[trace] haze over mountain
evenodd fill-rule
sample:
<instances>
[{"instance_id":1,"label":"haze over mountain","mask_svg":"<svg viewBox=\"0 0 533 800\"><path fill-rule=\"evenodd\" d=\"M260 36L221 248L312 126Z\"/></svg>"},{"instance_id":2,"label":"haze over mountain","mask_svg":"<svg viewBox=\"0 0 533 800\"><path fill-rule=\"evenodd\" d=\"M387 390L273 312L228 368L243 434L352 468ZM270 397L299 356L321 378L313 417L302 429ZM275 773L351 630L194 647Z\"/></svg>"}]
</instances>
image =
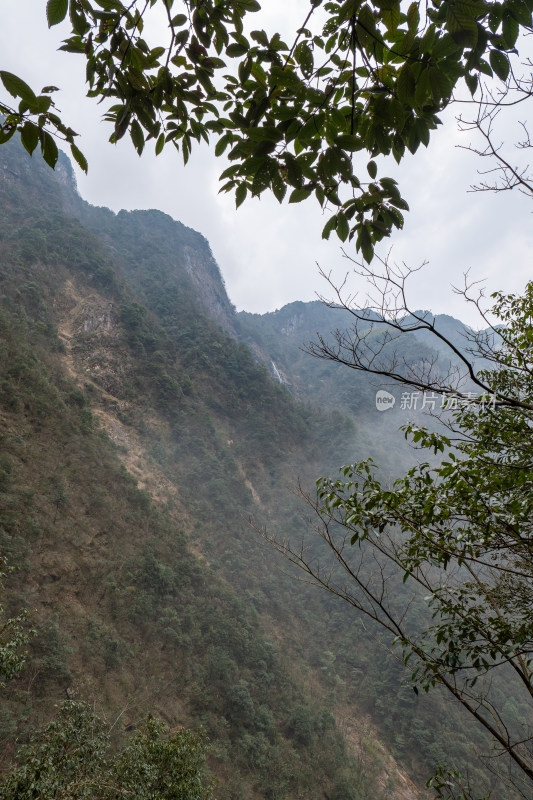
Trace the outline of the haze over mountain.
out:
<instances>
[{"instance_id":1,"label":"haze over mountain","mask_svg":"<svg viewBox=\"0 0 533 800\"><path fill-rule=\"evenodd\" d=\"M206 238L157 211L114 212L88 205L77 195L69 163L63 156L55 173L11 143L0 148L0 359L0 495L2 551L18 569L5 584L8 610L26 607L36 632L25 672L4 689L0 725L5 765L38 722L50 718L61 699L75 697L94 702L114 725L119 740L150 709L172 725L203 726L210 740L208 766L219 781L215 794L220 798L328 798L332 800L413 800L425 797L424 779L439 762L450 761L477 774L474 750L484 742L438 693L419 699L406 684L402 666L342 604L293 580L249 524L300 538L318 549L294 486L312 487L317 476L374 453L391 472L413 456L401 450L402 437L389 439L403 419L400 404L385 415L375 410L375 387L364 376L309 357L299 349L318 331L329 331L333 314L318 303L295 303L269 315L236 314L226 294L220 272ZM410 338L403 347L406 360L432 355L427 343ZM427 613L422 597L413 607L413 615Z\"/></svg>"}]
</instances>

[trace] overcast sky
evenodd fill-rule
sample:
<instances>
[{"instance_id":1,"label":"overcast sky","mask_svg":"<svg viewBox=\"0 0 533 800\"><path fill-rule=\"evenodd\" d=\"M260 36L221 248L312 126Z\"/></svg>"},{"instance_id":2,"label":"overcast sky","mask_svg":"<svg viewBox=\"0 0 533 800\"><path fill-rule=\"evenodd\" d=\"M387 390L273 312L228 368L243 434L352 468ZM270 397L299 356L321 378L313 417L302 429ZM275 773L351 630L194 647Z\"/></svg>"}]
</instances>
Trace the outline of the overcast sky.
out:
<instances>
[{"instance_id":1,"label":"overcast sky","mask_svg":"<svg viewBox=\"0 0 533 800\"><path fill-rule=\"evenodd\" d=\"M236 211L233 196L218 194L218 174L225 166L204 147L196 151L185 169L177 152L169 149L156 158L148 148L140 159L126 139L114 147L107 142L111 130L100 118L105 106L84 98L84 59L56 51L66 32L64 28L47 29L44 0L0 0L2 25L0 32L1 68L17 73L37 91L50 83L61 88L55 99L65 121L81 134L78 144L89 159L89 176L77 170L79 194L91 203L118 209L157 208L206 235L223 274L231 301L240 309L265 313L294 300L310 300L329 291L318 271L317 264L341 278L350 267L333 235L328 243L321 240L321 230L325 222L320 207L311 198L301 205L280 205L270 196L248 201ZM531 276L532 229L530 201L518 194L467 193L481 163L471 154L457 148L470 140L458 133L453 114L447 114L446 123L428 148L407 159L400 170L394 165L385 173L399 179L403 194L411 206L404 229L379 251L384 257L392 243L392 259L416 267L426 260L430 263L412 279L410 299L414 307L431 309L435 313L450 313L474 324L476 318L450 288L463 283L462 274L468 269L471 280L482 280L490 290L520 291ZM309 0L267 0L267 11L257 27L289 29L304 18ZM364 284L354 277L350 289L365 292Z\"/></svg>"}]
</instances>

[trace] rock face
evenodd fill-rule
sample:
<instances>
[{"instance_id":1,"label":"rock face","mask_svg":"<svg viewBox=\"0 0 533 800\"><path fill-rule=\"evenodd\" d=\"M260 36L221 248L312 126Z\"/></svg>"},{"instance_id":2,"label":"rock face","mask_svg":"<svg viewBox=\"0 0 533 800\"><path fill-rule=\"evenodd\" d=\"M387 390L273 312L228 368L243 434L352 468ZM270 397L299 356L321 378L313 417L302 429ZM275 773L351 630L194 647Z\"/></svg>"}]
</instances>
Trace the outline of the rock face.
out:
<instances>
[{"instance_id":1,"label":"rock face","mask_svg":"<svg viewBox=\"0 0 533 800\"><path fill-rule=\"evenodd\" d=\"M113 303L108 303L106 307L96 310L91 308L83 309L86 311L82 328L84 333L89 333L97 331L103 331L108 332L112 331L114 326L113 311Z\"/></svg>"},{"instance_id":2,"label":"rock face","mask_svg":"<svg viewBox=\"0 0 533 800\"><path fill-rule=\"evenodd\" d=\"M296 314L291 317L280 330L280 333L285 336L289 337L296 332L298 328L302 326L304 322L304 317L303 313L299 314Z\"/></svg>"},{"instance_id":3,"label":"rock face","mask_svg":"<svg viewBox=\"0 0 533 800\"><path fill-rule=\"evenodd\" d=\"M235 315L235 309L228 297L220 270L212 254L208 244L205 240L205 246L199 248L188 245L183 246L183 257L186 270L196 290L199 301L211 318L231 334L235 335L234 319Z\"/></svg>"},{"instance_id":4,"label":"rock face","mask_svg":"<svg viewBox=\"0 0 533 800\"><path fill-rule=\"evenodd\" d=\"M61 154L56 168L55 175L60 188L64 209L97 234L100 239L106 240L113 257L122 257L125 263L132 261L132 254L126 252L116 241L116 227L130 229L133 238L141 231L146 230L146 248L153 252L171 250L173 265L172 273L156 275L151 274L151 278L164 280L169 287L190 282L197 302L213 321L233 336L237 336L235 325L235 309L228 297L220 269L212 253L208 242L203 235L159 211L122 211L117 214L108 209L91 206L80 197L71 163L65 155ZM145 280L147 276L140 276L138 289ZM133 277L126 266L128 281ZM135 258L140 255L136 251Z\"/></svg>"},{"instance_id":5,"label":"rock face","mask_svg":"<svg viewBox=\"0 0 533 800\"><path fill-rule=\"evenodd\" d=\"M66 155L61 150L55 170L55 174L58 181L67 192L74 194L79 199L76 179L72 167L71 163Z\"/></svg>"}]
</instances>

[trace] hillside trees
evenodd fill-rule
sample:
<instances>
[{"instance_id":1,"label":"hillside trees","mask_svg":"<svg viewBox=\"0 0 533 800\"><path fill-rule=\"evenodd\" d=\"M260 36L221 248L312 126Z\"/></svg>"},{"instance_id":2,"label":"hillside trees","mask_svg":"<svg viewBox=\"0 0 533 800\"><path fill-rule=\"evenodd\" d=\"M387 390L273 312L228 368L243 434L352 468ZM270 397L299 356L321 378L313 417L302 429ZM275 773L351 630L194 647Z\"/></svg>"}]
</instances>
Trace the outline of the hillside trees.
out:
<instances>
[{"instance_id":1,"label":"hillside trees","mask_svg":"<svg viewBox=\"0 0 533 800\"><path fill-rule=\"evenodd\" d=\"M7 615L4 605L0 602L0 687L4 681L12 679L24 669L26 659L25 654L26 647L32 635L33 631L27 628L26 623L27 614L23 611L13 617ZM0 591L2 587L2 583L5 577L13 569L6 566L5 559L0 559ZM2 465L4 474L10 470L9 459L4 457Z\"/></svg>"},{"instance_id":2,"label":"hillside trees","mask_svg":"<svg viewBox=\"0 0 533 800\"><path fill-rule=\"evenodd\" d=\"M20 763L12 768L2 781L2 797L6 800L24 800L36 797L65 798L72 800L109 799L132 795L141 800L209 800L211 791L202 774L205 749L203 736L184 729L169 731L163 722L149 716L131 736L128 742L118 754L111 755L109 727L84 703L67 701L61 707L56 718L35 735L19 754Z\"/></svg>"},{"instance_id":3,"label":"hillside trees","mask_svg":"<svg viewBox=\"0 0 533 800\"><path fill-rule=\"evenodd\" d=\"M474 123L486 136L487 150L480 153L497 159L505 188L530 189L523 172L501 156L490 140L493 116L509 102L525 102L531 94L529 77L522 78L515 60L520 30L531 30L531 3L526 1L436 0L427 9L416 2L405 8L397 2L312 3L302 28L289 44L260 30L248 34L247 15L260 9L255 0L187 3L153 2L125 4L111 0L52 0L47 6L50 25L61 22L69 11L72 30L64 48L87 59L89 92L98 99L109 98L108 120L114 125L113 142L129 133L139 154L152 139L158 152L171 143L187 160L195 141L217 139L216 154L227 154L231 164L223 173L223 190L235 191L237 204L270 189L280 201L299 202L313 195L332 213L323 235L335 231L343 242L352 237L368 262L376 244L402 223L406 204L392 178L378 178L377 156L392 154L397 161L427 142L464 79L475 106ZM422 449L444 455L443 465L423 464L389 490L368 463L348 468L343 480L320 482L315 508L325 522L324 535L334 557L359 588L357 595L342 581L337 591L346 599L382 622L403 647L407 663L418 662L412 673L425 689L439 682L451 691L512 759L526 786L532 775L527 714L523 736L517 728L524 723L495 698L489 681L494 673L512 674L531 703L530 629L526 610L531 599L529 500L530 365L526 346L531 325L531 297L497 298L497 311L513 333L503 346L474 342L498 367L477 379L473 366L469 373L496 402L448 408L450 436L412 428L406 431ZM74 132L55 115L52 88L37 95L16 77L3 71L0 79L19 106L3 105L3 140L20 130L24 147L32 153L39 144L51 167L58 156L52 132L73 143ZM435 622L428 628L407 614L395 619L388 592L398 574L428 591ZM168 40L153 48L143 39L143 25L151 11L168 14ZM454 396L458 388L430 372L417 379L397 373L408 385ZM373 371L358 338L339 354L348 366ZM298 552L292 555L320 583L321 573ZM358 152L371 156L363 176L353 158ZM73 156L86 167L82 154L74 147ZM376 553L375 571L366 566ZM353 553L364 559L352 566Z\"/></svg>"},{"instance_id":4,"label":"hillside trees","mask_svg":"<svg viewBox=\"0 0 533 800\"><path fill-rule=\"evenodd\" d=\"M272 541L276 547L305 573L305 579L338 596L378 624L409 669L414 690L443 686L493 739L494 753L485 763L488 777L493 773L524 797L530 795L533 782L533 627L531 615L533 596L533 503L531 431L533 424L533 283L528 284L523 296L493 294L492 318L484 309L480 297L470 297L482 313L487 329L471 335L465 351L458 348L438 331L430 314L410 311L405 302L405 275L386 266L385 275L373 279L382 292L379 303L359 309L340 303L353 314L354 326L351 332L338 331L331 342L324 339L314 345L315 354L365 372L387 377L424 394L427 405L440 419L441 426L421 427L412 423L405 426L405 437L420 450L421 461L390 487L371 459L343 467L340 479L319 478L316 496L304 495L315 513L316 528L327 550ZM391 341L406 333L423 330L447 343L457 362L443 373L434 362L418 364L409 371L391 353ZM471 794L455 795L454 782L443 772L430 783L445 797L479 797Z\"/></svg>"},{"instance_id":5,"label":"hillside trees","mask_svg":"<svg viewBox=\"0 0 533 800\"><path fill-rule=\"evenodd\" d=\"M340 798L349 794L342 787L358 784L361 797L381 798L377 756L362 764L349 751L337 726L293 669L293 662L261 633L265 613L282 622L287 605L308 610L295 585L284 587L274 570L264 577L264 553L244 527L241 513L252 506L250 492L236 466L240 462L255 483L272 489L259 497L267 503L291 468L285 454L302 453L302 460L333 459L337 445L335 423L296 404L253 360L248 350L216 327L198 304L179 255L183 241L201 246L200 236L156 212L114 214L85 206L86 217L98 235L57 208L57 178L41 159L32 161L13 139L0 149L0 168L7 164L22 176L19 186L0 181L6 235L3 241L2 288L5 300L0 320L5 368L0 377L2 412L13 434L3 438L2 545L12 562L20 565L19 578L5 583L11 616L26 603L37 630L27 672L4 693L0 726L10 757L13 738L24 744L40 719L48 720L71 686L113 719L126 707L114 729L113 739L147 710L162 708L169 724L204 725L211 742L209 765L220 780L217 797L259 794ZM116 352L126 370L112 388L118 401L128 400L129 411L116 408L117 420L145 441L148 460L180 489L185 518L177 519L171 506L158 508L122 464L115 445L97 424L86 424L82 412L99 406L108 378L88 379L85 367L107 338L81 332L76 348L81 386L63 371L63 352L55 335L60 317L53 303L69 279L83 296L94 292L114 303L111 366ZM187 363L193 392L177 404L161 393L156 368L180 380ZM46 233L46 257L20 258L28 225ZM232 688L247 687L254 709L246 724L231 715ZM133 331L120 319L136 299L147 311ZM293 723L303 706L312 727L312 743L304 742ZM102 265L116 268L114 288L104 291L97 279ZM206 552L211 568L190 552L184 527ZM68 503L55 520L57 481L68 489ZM92 561L92 547L79 546L98 533L98 561ZM67 568L74 549L81 572L71 576ZM71 588L83 595L83 604L71 603ZM122 265L111 255L106 242L121 253ZM274 509L281 519L291 501ZM162 421L152 428L145 411ZM315 431L319 429L325 443L316 444ZM235 440L227 445L228 429Z\"/></svg>"},{"instance_id":6,"label":"hillside trees","mask_svg":"<svg viewBox=\"0 0 533 800\"><path fill-rule=\"evenodd\" d=\"M186 163L195 142L214 141L216 155L226 154L230 164L221 174L223 191L234 191L238 206L247 196L272 191L279 201L299 202L313 195L330 214L323 233L326 238L334 230L343 242L352 238L366 260L371 261L375 245L404 223L402 213L408 207L393 178L378 177L377 157L392 154L397 162L427 143L440 122L439 115L466 85L474 110L474 121L488 138L494 110L529 99L530 73L518 61L519 33L532 30L532 0L434 0L429 4L401 4L399 0L346 0L341 3L312 0L301 26L286 43L278 32L251 29L261 5L255 0L191 0L181 3L170 0L124 3L117 0L49 0L46 11L50 27L69 18L71 29L62 49L87 59L88 95L110 103L105 116L113 124L112 142L129 134L139 155L151 139L158 154L168 143L180 150ZM53 102L55 87L45 87L38 96L20 77L0 70L0 78L9 96L0 103L3 118L0 141L5 141L19 130L26 150L33 152L40 143L45 160L53 167L57 159L56 137L66 139L82 169L88 167L74 140L76 133L61 121ZM152 46L144 39L144 30L162 23L167 33ZM520 182L521 170L508 163L511 183ZM486 155L499 156L494 146Z\"/></svg>"}]
</instances>

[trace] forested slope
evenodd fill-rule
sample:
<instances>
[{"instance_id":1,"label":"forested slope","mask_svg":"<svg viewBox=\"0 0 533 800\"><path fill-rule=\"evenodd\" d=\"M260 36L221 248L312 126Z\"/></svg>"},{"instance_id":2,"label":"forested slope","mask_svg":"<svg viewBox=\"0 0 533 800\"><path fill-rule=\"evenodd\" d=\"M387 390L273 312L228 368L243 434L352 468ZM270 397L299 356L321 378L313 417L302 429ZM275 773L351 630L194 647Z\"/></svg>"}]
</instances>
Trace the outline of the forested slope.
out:
<instances>
[{"instance_id":1,"label":"forested slope","mask_svg":"<svg viewBox=\"0 0 533 800\"><path fill-rule=\"evenodd\" d=\"M49 718L60 699L75 697L96 703L124 737L149 708L172 724L203 725L210 739L209 766L219 781L217 797L328 798L335 800L422 797L423 778L440 760L470 762L471 733L458 716L439 721L447 707L439 698L418 700L402 680L402 668L343 607L285 576L273 551L266 549L247 521L285 535L308 536L300 499L291 491L298 482L311 487L316 476L364 455L368 437L339 412L321 411L272 378L241 340L243 335L205 238L158 212L114 213L90 207L77 197L66 161L55 175L10 143L0 153L1 364L0 397L2 551L18 569L5 586L11 611L26 607L36 632L25 673L5 688L0 722L5 764L12 757L14 736L24 739L37 720Z\"/></svg>"},{"instance_id":2,"label":"forested slope","mask_svg":"<svg viewBox=\"0 0 533 800\"><path fill-rule=\"evenodd\" d=\"M296 609L302 607L296 588L270 604L268 580L257 584L266 559L244 518L254 510L266 514L266 504L291 470L290 460L311 461L327 440L341 441L334 424L296 405L232 338L207 317L186 274L180 273L174 301L155 271L163 258L154 245L164 241L168 218L156 214L132 215L137 247L145 247L155 273L146 296L136 283L127 249L112 248L65 211L62 187L45 167L11 146L2 149L1 195L2 359L1 388L2 484L2 550L18 569L5 586L10 610L25 606L36 631L25 673L5 688L1 729L5 764L16 734L21 740L67 696L93 701L109 719L121 718L117 731L131 727L150 709L172 724L204 725L211 742L208 764L220 781L216 796L319 797L323 791L342 798L357 784L367 797L379 795L381 778L371 753L362 762L351 754L325 701L311 702L311 681L299 678L306 660L296 665L281 651L280 641L291 632L280 630L278 618L293 595ZM269 590L279 596L280 577L275 576ZM123 240L132 242L126 221Z\"/></svg>"}]
</instances>

